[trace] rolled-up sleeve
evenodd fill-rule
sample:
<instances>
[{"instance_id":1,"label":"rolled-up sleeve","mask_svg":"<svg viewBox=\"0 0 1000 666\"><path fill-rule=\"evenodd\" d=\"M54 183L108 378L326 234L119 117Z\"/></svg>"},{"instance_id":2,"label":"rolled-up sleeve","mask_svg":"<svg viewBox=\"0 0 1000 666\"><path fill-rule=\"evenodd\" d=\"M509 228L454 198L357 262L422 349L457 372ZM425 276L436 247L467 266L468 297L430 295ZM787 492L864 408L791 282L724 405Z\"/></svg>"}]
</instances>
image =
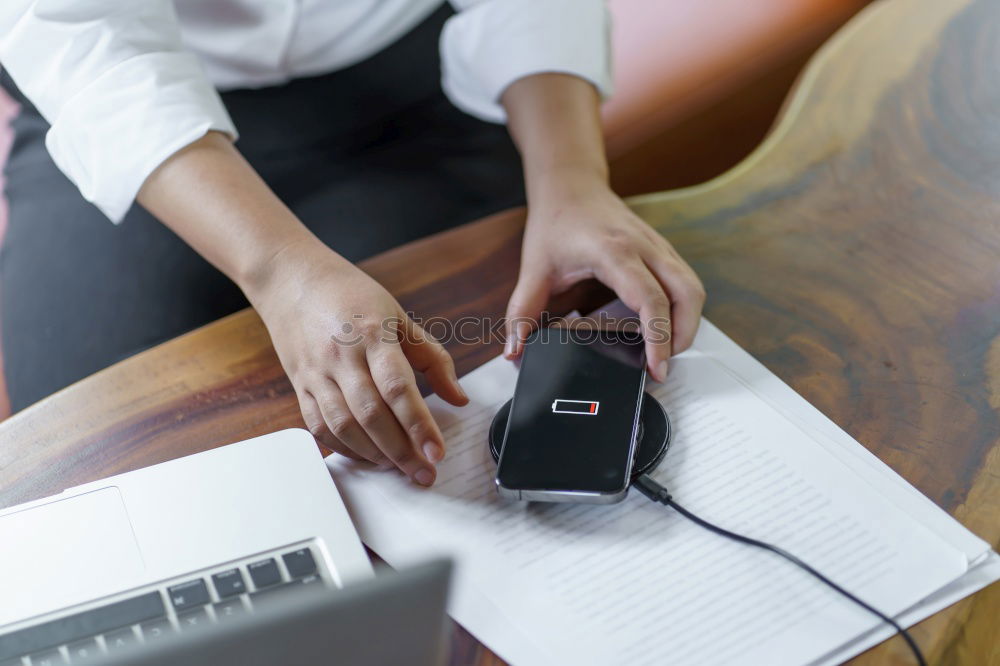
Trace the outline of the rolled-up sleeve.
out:
<instances>
[{"instance_id":1,"label":"rolled-up sleeve","mask_svg":"<svg viewBox=\"0 0 1000 666\"><path fill-rule=\"evenodd\" d=\"M213 86L207 79L196 56L183 48L173 4L170 0L2 0L5 5L0 11L0 63L51 125L45 143L55 163L78 188L82 194L114 222L121 222L149 174L168 157L212 129L236 137L236 130Z\"/></svg>"},{"instance_id":2,"label":"rolled-up sleeve","mask_svg":"<svg viewBox=\"0 0 1000 666\"><path fill-rule=\"evenodd\" d=\"M505 112L499 101L504 90L516 80L534 74L548 72L572 74L591 82L605 98L610 95L612 84L610 56L610 17L604 0L452 0L452 4L460 11L446 23L441 39L442 86L449 98L457 107L483 120L505 122Z\"/></svg>"}]
</instances>

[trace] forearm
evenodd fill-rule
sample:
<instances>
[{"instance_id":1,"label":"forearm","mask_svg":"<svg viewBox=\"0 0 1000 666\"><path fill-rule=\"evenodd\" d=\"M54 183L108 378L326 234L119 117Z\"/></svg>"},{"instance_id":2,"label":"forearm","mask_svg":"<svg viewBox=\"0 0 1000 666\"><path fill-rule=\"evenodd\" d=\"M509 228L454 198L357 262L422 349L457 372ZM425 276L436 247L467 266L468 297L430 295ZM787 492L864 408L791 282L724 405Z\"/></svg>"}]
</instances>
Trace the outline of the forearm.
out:
<instances>
[{"instance_id":1,"label":"forearm","mask_svg":"<svg viewBox=\"0 0 1000 666\"><path fill-rule=\"evenodd\" d=\"M562 193L573 195L563 190L595 183L607 184L608 171L599 112L599 95L592 85L579 77L563 74L545 73L526 77L515 82L506 89L501 99L508 116L508 128L522 156L529 204Z\"/></svg>"},{"instance_id":2,"label":"forearm","mask_svg":"<svg viewBox=\"0 0 1000 666\"><path fill-rule=\"evenodd\" d=\"M211 132L169 158L150 175L139 192L138 201L200 254L235 282L252 299L253 292L268 279L276 264L275 259L291 247L319 247L319 241L276 196L224 135Z\"/></svg>"}]
</instances>

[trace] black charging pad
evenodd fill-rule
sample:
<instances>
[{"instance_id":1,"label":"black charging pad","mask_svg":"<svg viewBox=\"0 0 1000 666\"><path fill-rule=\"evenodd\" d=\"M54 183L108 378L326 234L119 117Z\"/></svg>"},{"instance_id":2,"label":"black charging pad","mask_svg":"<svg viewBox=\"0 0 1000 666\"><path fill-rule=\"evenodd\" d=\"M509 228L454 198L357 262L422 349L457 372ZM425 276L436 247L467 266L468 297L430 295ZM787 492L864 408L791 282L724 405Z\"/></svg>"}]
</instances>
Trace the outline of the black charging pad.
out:
<instances>
[{"instance_id":1,"label":"black charging pad","mask_svg":"<svg viewBox=\"0 0 1000 666\"><path fill-rule=\"evenodd\" d=\"M658 400L646 392L643 398L638 436L639 444L633 464L632 475L633 482L640 476L655 469L666 454L672 440L672 428L668 415ZM489 448L494 461L498 463L511 407L510 399L498 411L494 417L489 430Z\"/></svg>"}]
</instances>

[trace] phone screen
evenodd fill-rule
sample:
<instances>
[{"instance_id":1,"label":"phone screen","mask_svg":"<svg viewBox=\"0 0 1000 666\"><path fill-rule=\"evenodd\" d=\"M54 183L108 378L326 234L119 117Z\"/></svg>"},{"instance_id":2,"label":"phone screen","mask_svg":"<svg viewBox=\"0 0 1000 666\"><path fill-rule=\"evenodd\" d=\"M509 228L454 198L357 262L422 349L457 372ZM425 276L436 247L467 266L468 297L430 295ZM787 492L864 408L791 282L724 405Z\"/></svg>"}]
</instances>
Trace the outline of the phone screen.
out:
<instances>
[{"instance_id":1,"label":"phone screen","mask_svg":"<svg viewBox=\"0 0 1000 666\"><path fill-rule=\"evenodd\" d=\"M545 328L535 332L526 343L498 466L497 481L507 489L590 492L607 494L624 491L629 482L637 423L645 377L645 357L642 336L637 332Z\"/></svg>"}]
</instances>

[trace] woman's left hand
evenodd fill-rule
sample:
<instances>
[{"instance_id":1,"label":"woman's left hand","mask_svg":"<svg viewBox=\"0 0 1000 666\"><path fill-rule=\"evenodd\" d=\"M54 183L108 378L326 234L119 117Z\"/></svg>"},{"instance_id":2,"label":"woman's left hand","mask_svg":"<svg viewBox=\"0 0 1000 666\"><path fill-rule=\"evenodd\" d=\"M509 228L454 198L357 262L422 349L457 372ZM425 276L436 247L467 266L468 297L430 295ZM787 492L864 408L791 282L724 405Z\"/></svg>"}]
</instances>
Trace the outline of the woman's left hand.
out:
<instances>
[{"instance_id":1,"label":"woman's left hand","mask_svg":"<svg viewBox=\"0 0 1000 666\"><path fill-rule=\"evenodd\" d=\"M625 305L638 313L645 340L648 369L654 378L662 382L667 372L669 357L690 347L698 326L706 293L697 275L666 239L633 213L601 178L560 178L558 187L548 189L530 204L522 251L520 276L508 305L506 357L519 357L524 341L537 322L551 295L560 293L581 280L595 278L614 290Z\"/></svg>"}]
</instances>

